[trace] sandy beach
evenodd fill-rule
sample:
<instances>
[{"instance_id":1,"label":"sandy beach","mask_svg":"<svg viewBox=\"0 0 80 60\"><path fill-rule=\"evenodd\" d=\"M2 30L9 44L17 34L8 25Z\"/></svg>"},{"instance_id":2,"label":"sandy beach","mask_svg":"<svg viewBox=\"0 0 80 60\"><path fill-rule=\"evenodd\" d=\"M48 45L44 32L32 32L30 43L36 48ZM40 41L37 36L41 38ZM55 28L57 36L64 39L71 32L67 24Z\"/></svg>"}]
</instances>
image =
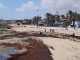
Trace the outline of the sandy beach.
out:
<instances>
[{"instance_id":1,"label":"sandy beach","mask_svg":"<svg viewBox=\"0 0 80 60\"><path fill-rule=\"evenodd\" d=\"M50 50L52 54L52 58L53 56L54 60L80 60L80 42L76 42L66 39L62 39L49 37L39 37L39 39L41 39L46 45L54 47L54 50L50 49Z\"/></svg>"},{"instance_id":2,"label":"sandy beach","mask_svg":"<svg viewBox=\"0 0 80 60\"><path fill-rule=\"evenodd\" d=\"M56 27L38 27L37 29L37 26L27 25L29 26L25 25L18 26L16 25L11 25L13 26L12 30L20 32L29 32L33 31L40 32L45 32L45 28L46 30L46 32L50 32L50 29L54 29L54 31L60 33L71 34L75 33L76 36L80 36L80 28L76 28L74 31L74 28L68 28L68 30L64 29L66 28Z\"/></svg>"},{"instance_id":3,"label":"sandy beach","mask_svg":"<svg viewBox=\"0 0 80 60\"><path fill-rule=\"evenodd\" d=\"M51 53L53 54L51 55L54 60L80 60L80 47L79 49L80 45L80 42L76 42L68 39L64 39L49 37L38 37L39 40L40 38L43 42L44 43L48 46L50 46L54 48L54 50L50 48L49 48ZM69 30L65 30L65 28L55 28L51 27L53 28L49 27L50 28L46 27L41 27L43 28L39 27L39 28L32 26L25 26L27 27L22 26L20 27L14 27L13 30L20 32L29 32L33 31L40 32L44 32L46 28L46 32L50 32L50 29L54 29L55 32L69 34L75 33L76 36L80 36L80 35L79 31L80 33L79 29L75 28L77 29L75 30L72 28L67 29ZM35 38L37 38L36 36Z\"/></svg>"}]
</instances>

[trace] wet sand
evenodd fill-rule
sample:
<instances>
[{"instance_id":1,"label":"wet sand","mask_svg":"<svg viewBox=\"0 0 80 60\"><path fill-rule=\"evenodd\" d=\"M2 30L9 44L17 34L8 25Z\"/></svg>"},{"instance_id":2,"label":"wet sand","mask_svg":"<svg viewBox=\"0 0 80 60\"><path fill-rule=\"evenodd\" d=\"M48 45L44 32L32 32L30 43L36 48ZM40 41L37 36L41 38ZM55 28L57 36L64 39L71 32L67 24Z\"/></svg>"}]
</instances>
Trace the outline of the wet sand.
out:
<instances>
[{"instance_id":1,"label":"wet sand","mask_svg":"<svg viewBox=\"0 0 80 60\"><path fill-rule=\"evenodd\" d=\"M29 42L29 45L25 47L28 49L28 52L26 52L23 54L19 56L20 55L13 57L15 58L8 59L11 60L52 60L54 59L50 56L52 55L50 51L49 52L49 48L41 41L38 41L34 39L31 39L26 42Z\"/></svg>"}]
</instances>

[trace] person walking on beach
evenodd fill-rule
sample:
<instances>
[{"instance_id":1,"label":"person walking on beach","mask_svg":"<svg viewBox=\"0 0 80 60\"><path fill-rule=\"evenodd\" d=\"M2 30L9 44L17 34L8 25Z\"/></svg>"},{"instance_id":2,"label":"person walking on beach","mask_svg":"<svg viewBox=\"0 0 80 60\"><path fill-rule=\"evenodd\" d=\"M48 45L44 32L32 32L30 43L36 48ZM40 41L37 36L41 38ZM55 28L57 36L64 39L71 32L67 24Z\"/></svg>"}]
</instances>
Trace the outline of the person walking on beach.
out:
<instances>
[{"instance_id":1,"label":"person walking on beach","mask_svg":"<svg viewBox=\"0 0 80 60\"><path fill-rule=\"evenodd\" d=\"M52 32L54 32L54 29L52 29Z\"/></svg>"},{"instance_id":2,"label":"person walking on beach","mask_svg":"<svg viewBox=\"0 0 80 60\"><path fill-rule=\"evenodd\" d=\"M46 33L46 29L45 27L45 31Z\"/></svg>"},{"instance_id":3,"label":"person walking on beach","mask_svg":"<svg viewBox=\"0 0 80 60\"><path fill-rule=\"evenodd\" d=\"M73 36L73 40L76 40L74 39L75 37L75 33L73 33L72 38Z\"/></svg>"},{"instance_id":4,"label":"person walking on beach","mask_svg":"<svg viewBox=\"0 0 80 60\"><path fill-rule=\"evenodd\" d=\"M51 33L51 28L50 31Z\"/></svg>"}]
</instances>

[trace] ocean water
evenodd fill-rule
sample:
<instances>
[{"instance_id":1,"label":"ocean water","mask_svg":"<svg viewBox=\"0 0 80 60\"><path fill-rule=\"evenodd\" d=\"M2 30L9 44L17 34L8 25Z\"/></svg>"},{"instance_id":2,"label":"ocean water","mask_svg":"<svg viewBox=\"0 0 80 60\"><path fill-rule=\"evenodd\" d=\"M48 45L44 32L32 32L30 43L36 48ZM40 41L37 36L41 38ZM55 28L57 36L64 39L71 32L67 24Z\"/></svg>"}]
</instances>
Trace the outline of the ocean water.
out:
<instances>
[{"instance_id":1,"label":"ocean water","mask_svg":"<svg viewBox=\"0 0 80 60\"><path fill-rule=\"evenodd\" d=\"M15 54L16 52L15 53L16 48L14 47L1 46L0 47L0 60L8 60L6 59L11 57L10 54Z\"/></svg>"}]
</instances>

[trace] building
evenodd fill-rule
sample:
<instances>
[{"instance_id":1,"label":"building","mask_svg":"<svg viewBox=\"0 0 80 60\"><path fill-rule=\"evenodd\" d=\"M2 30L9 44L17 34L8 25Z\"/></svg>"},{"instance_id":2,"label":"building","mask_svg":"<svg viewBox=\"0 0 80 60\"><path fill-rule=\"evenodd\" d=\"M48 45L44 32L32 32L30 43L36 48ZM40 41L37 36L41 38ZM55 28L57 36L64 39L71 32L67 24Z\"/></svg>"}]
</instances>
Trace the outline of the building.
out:
<instances>
[{"instance_id":1,"label":"building","mask_svg":"<svg viewBox=\"0 0 80 60\"><path fill-rule=\"evenodd\" d=\"M75 26L76 28L80 28L80 21L75 21ZM73 27L73 21L71 25L70 27Z\"/></svg>"},{"instance_id":2,"label":"building","mask_svg":"<svg viewBox=\"0 0 80 60\"><path fill-rule=\"evenodd\" d=\"M7 21L5 20L0 19L0 24L2 25L7 24Z\"/></svg>"},{"instance_id":3,"label":"building","mask_svg":"<svg viewBox=\"0 0 80 60\"><path fill-rule=\"evenodd\" d=\"M45 21L41 20L39 22L38 20L38 25L41 26L45 26Z\"/></svg>"}]
</instances>

